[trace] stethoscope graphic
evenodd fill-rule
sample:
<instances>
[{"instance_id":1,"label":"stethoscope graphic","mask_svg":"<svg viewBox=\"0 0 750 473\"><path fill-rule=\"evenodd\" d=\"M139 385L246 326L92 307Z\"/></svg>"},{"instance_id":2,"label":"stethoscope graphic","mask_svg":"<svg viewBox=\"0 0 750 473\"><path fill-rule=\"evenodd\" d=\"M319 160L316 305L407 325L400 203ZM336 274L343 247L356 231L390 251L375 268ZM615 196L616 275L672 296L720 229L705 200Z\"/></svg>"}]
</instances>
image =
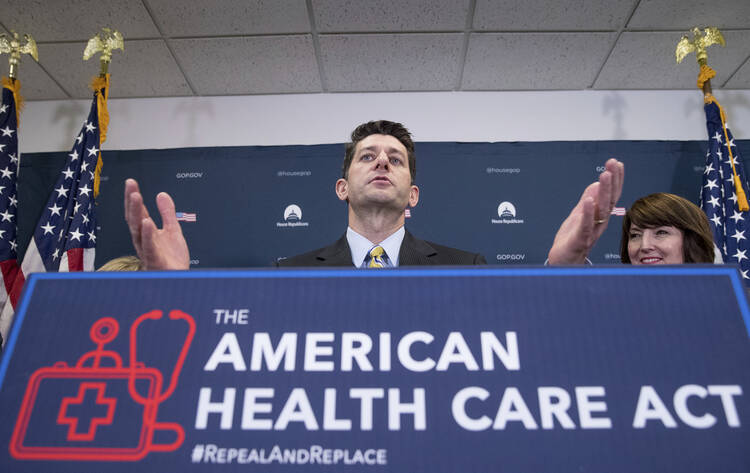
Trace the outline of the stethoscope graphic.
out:
<instances>
[{"instance_id":1,"label":"stethoscope graphic","mask_svg":"<svg viewBox=\"0 0 750 473\"><path fill-rule=\"evenodd\" d=\"M138 335L143 322L161 320L165 314L160 310L153 310L139 316L130 326L129 337L129 363L124 367L120 354L115 351L104 349L106 345L116 338L120 329L118 321L111 317L102 317L92 324L88 334L97 348L82 355L74 366L69 366L64 362L57 362L53 366L38 368L30 378L11 441L11 453L15 458L38 459L86 460L139 460L151 451L173 451L183 443L185 436L183 426L173 422L156 422L158 406L174 393L188 352L195 334L195 322L191 315L179 310L171 310L168 315L170 321L187 323L187 331L166 388L162 389L164 377L159 369L148 367L138 359ZM79 386L94 385L103 391L110 382L127 381L129 395L134 402L143 406L142 424L137 447L97 447L83 441L95 441L95 436L67 435L68 442L61 446L36 446L26 444L26 432L34 410L35 401L42 382L51 379L79 380ZM166 444L153 442L156 431L169 431L175 434L175 440ZM140 394L135 386L138 380L149 381L147 395ZM63 417L63 402L58 418L58 425Z\"/></svg>"}]
</instances>

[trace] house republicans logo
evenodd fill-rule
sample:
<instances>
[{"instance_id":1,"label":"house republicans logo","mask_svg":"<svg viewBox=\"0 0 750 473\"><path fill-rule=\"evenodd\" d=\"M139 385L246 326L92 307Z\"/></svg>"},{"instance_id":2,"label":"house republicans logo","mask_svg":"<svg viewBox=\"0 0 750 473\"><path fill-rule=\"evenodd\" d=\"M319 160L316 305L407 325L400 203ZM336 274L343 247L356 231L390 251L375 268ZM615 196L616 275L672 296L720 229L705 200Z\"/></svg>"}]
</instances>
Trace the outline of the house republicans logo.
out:
<instances>
[{"instance_id":1,"label":"house republicans logo","mask_svg":"<svg viewBox=\"0 0 750 473\"><path fill-rule=\"evenodd\" d=\"M302 221L302 209L298 205L294 204L290 204L285 208L283 216L284 218L284 222L277 222L276 225L278 227L309 227L309 222Z\"/></svg>"},{"instance_id":2,"label":"house republicans logo","mask_svg":"<svg viewBox=\"0 0 750 473\"><path fill-rule=\"evenodd\" d=\"M505 201L499 204L497 209L497 213L498 219L492 218L490 223L497 224L523 224L525 220L516 218L517 212L515 206L511 202Z\"/></svg>"},{"instance_id":3,"label":"house republicans logo","mask_svg":"<svg viewBox=\"0 0 750 473\"><path fill-rule=\"evenodd\" d=\"M284 220L288 222L291 221L300 221L302 216L302 212L300 207L295 204L287 206L284 212Z\"/></svg>"}]
</instances>

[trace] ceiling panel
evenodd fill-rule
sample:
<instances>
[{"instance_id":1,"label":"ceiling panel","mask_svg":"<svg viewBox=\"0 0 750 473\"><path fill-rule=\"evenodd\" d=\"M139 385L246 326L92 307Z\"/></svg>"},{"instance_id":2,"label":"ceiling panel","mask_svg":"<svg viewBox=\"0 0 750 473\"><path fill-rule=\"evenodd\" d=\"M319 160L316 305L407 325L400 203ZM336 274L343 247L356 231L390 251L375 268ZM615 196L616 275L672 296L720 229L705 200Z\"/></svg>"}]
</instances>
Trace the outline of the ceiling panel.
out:
<instances>
[{"instance_id":1,"label":"ceiling panel","mask_svg":"<svg viewBox=\"0 0 750 473\"><path fill-rule=\"evenodd\" d=\"M595 78L600 66L604 61L615 37L615 33L481 33L471 35L462 84L463 90L476 90L583 89L589 87Z\"/></svg>"},{"instance_id":2,"label":"ceiling panel","mask_svg":"<svg viewBox=\"0 0 750 473\"><path fill-rule=\"evenodd\" d=\"M69 98L67 93L57 85L43 69L29 55L23 54L19 67L18 78L21 83L21 96L26 100L48 100L65 99ZM4 65L3 76L7 76L7 65ZM4 60L7 56L0 56Z\"/></svg>"},{"instance_id":3,"label":"ceiling panel","mask_svg":"<svg viewBox=\"0 0 750 473\"><path fill-rule=\"evenodd\" d=\"M133 40L126 42L124 51L114 51L109 71L112 75L110 97L127 97L182 96L193 94L163 40ZM39 44L40 62L74 98L90 98L92 93L88 87L92 77L98 75L100 68L98 57L85 61L81 58L86 43L78 43Z\"/></svg>"},{"instance_id":4,"label":"ceiling panel","mask_svg":"<svg viewBox=\"0 0 750 473\"><path fill-rule=\"evenodd\" d=\"M321 35L320 40L321 58L329 91L337 92L346 91L404 91L427 90L451 90L456 86L464 34L455 33L445 34L399 34Z\"/></svg>"},{"instance_id":5,"label":"ceiling panel","mask_svg":"<svg viewBox=\"0 0 750 473\"><path fill-rule=\"evenodd\" d=\"M627 28L664 29L681 29L688 30L695 27L715 26L721 28L747 28L750 20L750 1L746 0L641 0Z\"/></svg>"},{"instance_id":6,"label":"ceiling panel","mask_svg":"<svg viewBox=\"0 0 750 473\"><path fill-rule=\"evenodd\" d=\"M616 30L624 26L637 0L568 0L564 2L545 0L477 0L474 18L473 27L478 30L510 31L581 30Z\"/></svg>"},{"instance_id":7,"label":"ceiling panel","mask_svg":"<svg viewBox=\"0 0 750 473\"><path fill-rule=\"evenodd\" d=\"M750 89L750 58L747 59L744 64L730 80L725 84L724 88L745 89Z\"/></svg>"},{"instance_id":8,"label":"ceiling panel","mask_svg":"<svg viewBox=\"0 0 750 473\"><path fill-rule=\"evenodd\" d=\"M113 27L120 31L126 39L157 37L159 33L141 0L0 0L1 21L6 28L16 30L20 33L31 33L37 42L54 41L86 41L105 26Z\"/></svg>"},{"instance_id":9,"label":"ceiling panel","mask_svg":"<svg viewBox=\"0 0 750 473\"><path fill-rule=\"evenodd\" d=\"M715 47L709 60L719 72L716 87L750 88L746 61L750 55L750 0L462 0L0 0L0 32L9 27L32 33L40 46L41 68L32 63L25 70L28 100L88 96L87 82L98 70L97 62L80 62L81 45L103 25L120 29L126 39L126 54L115 53L113 97L144 97L292 93L462 90L565 90L595 87L599 89L668 89L693 88L696 69L690 64L672 65L673 50L681 34L698 24L720 26L730 44L723 50ZM8 70L3 56L0 73Z\"/></svg>"},{"instance_id":10,"label":"ceiling panel","mask_svg":"<svg viewBox=\"0 0 750 473\"><path fill-rule=\"evenodd\" d=\"M397 32L420 31L461 31L465 28L470 4L469 0L312 0L314 16L317 30L322 33L333 32Z\"/></svg>"},{"instance_id":11,"label":"ceiling panel","mask_svg":"<svg viewBox=\"0 0 750 473\"><path fill-rule=\"evenodd\" d=\"M675 49L681 35L679 32L628 32L621 35L595 85L596 89L688 89L696 87L698 68L693 54L685 58L681 64L675 64ZM727 47L713 46L709 51L709 63L718 73L713 82L717 86L723 85L731 73L735 71L750 53L750 31L736 32L728 31L723 33L727 42Z\"/></svg>"},{"instance_id":12,"label":"ceiling panel","mask_svg":"<svg viewBox=\"0 0 750 473\"><path fill-rule=\"evenodd\" d=\"M321 92L321 85L311 35L296 35L294 36L278 36L211 39L190 39L172 40L171 45L177 58L197 93L203 95L262 94L287 93Z\"/></svg>"},{"instance_id":13,"label":"ceiling panel","mask_svg":"<svg viewBox=\"0 0 750 473\"><path fill-rule=\"evenodd\" d=\"M164 35L172 37L220 36L262 34L295 33L310 32L309 18L305 0L276 0L272 1L256 0L214 0L207 2L176 0L147 0L148 5Z\"/></svg>"}]
</instances>

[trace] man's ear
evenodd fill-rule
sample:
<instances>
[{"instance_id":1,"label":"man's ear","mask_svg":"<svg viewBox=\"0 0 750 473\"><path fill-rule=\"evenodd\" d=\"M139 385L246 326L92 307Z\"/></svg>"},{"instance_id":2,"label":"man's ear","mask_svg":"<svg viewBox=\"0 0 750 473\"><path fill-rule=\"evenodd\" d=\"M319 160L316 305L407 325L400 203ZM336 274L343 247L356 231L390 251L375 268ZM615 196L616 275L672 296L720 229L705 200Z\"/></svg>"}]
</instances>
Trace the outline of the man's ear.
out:
<instances>
[{"instance_id":1,"label":"man's ear","mask_svg":"<svg viewBox=\"0 0 750 473\"><path fill-rule=\"evenodd\" d=\"M410 189L409 202L409 207L413 208L414 207L416 206L419 200L419 189L416 185L412 185Z\"/></svg>"},{"instance_id":2,"label":"man's ear","mask_svg":"<svg viewBox=\"0 0 750 473\"><path fill-rule=\"evenodd\" d=\"M335 191L339 199L343 201L348 201L348 180L341 178L336 181L335 187Z\"/></svg>"}]
</instances>

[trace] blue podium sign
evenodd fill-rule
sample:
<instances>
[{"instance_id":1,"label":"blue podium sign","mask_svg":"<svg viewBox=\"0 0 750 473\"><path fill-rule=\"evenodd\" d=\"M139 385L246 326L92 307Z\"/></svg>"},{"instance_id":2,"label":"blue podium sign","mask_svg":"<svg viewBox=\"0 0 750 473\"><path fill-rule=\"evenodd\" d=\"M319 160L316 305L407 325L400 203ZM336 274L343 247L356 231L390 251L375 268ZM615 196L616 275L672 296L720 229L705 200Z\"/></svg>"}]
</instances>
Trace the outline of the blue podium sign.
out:
<instances>
[{"instance_id":1,"label":"blue podium sign","mask_svg":"<svg viewBox=\"0 0 750 473\"><path fill-rule=\"evenodd\" d=\"M0 470L9 472L324 471L433 472L750 471L749 333L750 311L736 268L698 266L676 268L595 268L331 270L267 270L226 272L42 274L30 278L0 365L0 439Z\"/></svg>"}]
</instances>

